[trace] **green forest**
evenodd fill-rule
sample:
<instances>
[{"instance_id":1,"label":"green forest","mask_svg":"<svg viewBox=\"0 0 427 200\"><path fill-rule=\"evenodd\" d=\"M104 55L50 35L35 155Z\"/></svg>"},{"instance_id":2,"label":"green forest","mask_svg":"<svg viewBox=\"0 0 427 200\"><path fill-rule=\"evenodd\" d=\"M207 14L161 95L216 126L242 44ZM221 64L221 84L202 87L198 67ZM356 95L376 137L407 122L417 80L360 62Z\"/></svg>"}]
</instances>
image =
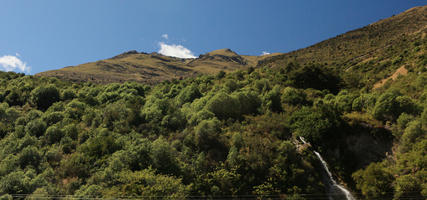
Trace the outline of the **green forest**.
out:
<instances>
[{"instance_id":1,"label":"green forest","mask_svg":"<svg viewBox=\"0 0 427 200\"><path fill-rule=\"evenodd\" d=\"M75 198L146 198L150 199L223 198L261 198L311 199L326 196L320 163L313 150L320 152L326 159L335 178L360 199L403 199L407 197L420 198L427 196L427 137L427 74L426 37L410 43L402 54L387 62L370 62L357 66L359 70L349 73L340 65L317 63L300 63L290 60L279 67L264 66L227 73L222 71L213 75L203 75L179 80L165 81L155 86L132 82L103 84L66 82L55 78L39 77L11 72L0 72L0 199ZM405 63L408 74L386 82L382 87L373 89L374 83L390 75ZM304 137L311 145L301 143L299 136Z\"/></svg>"}]
</instances>

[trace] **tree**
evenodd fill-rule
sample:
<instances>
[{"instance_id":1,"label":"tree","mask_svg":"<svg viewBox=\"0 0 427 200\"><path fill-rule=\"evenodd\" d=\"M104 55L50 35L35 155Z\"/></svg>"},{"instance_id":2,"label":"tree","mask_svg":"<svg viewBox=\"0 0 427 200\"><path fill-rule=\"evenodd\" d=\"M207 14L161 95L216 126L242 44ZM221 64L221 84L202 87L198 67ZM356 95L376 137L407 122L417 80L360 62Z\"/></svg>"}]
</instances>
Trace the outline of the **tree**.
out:
<instances>
[{"instance_id":1,"label":"tree","mask_svg":"<svg viewBox=\"0 0 427 200\"><path fill-rule=\"evenodd\" d=\"M298 136L302 136L311 142L315 144L324 145L333 141L336 135L339 134L339 130L341 125L341 119L338 113L331 107L326 105L322 105L321 107L316 108L304 107L297 111L292 114L290 118L290 127L292 132Z\"/></svg>"},{"instance_id":2,"label":"tree","mask_svg":"<svg viewBox=\"0 0 427 200\"><path fill-rule=\"evenodd\" d=\"M219 92L208 101L205 108L209 111L215 114L215 116L219 118L220 119L237 118L240 116L240 112L241 108L240 109L240 104L238 101L227 94L223 92Z\"/></svg>"},{"instance_id":3,"label":"tree","mask_svg":"<svg viewBox=\"0 0 427 200\"><path fill-rule=\"evenodd\" d=\"M159 172L166 174L174 175L178 175L179 173L179 167L178 167L174 150L169 144L163 137L159 137L159 138L155 140L152 144L152 147L151 151L150 156L153 162L155 168L159 170Z\"/></svg>"},{"instance_id":4,"label":"tree","mask_svg":"<svg viewBox=\"0 0 427 200\"><path fill-rule=\"evenodd\" d=\"M204 120L199 123L195 128L195 140L196 144L200 149L204 150L208 150L213 147L214 147L217 142L219 133L221 132L221 130L219 126L219 121L216 119L213 119L209 120Z\"/></svg>"},{"instance_id":5,"label":"tree","mask_svg":"<svg viewBox=\"0 0 427 200\"><path fill-rule=\"evenodd\" d=\"M276 112L280 112L284 109L282 109L281 100L280 86L279 85L275 85L272 90L267 93L264 97L264 99L263 103L266 108L271 111Z\"/></svg>"},{"instance_id":6,"label":"tree","mask_svg":"<svg viewBox=\"0 0 427 200\"><path fill-rule=\"evenodd\" d=\"M26 126L25 129L27 133L33 136L39 137L43 135L46 129L46 123L44 122L40 119L30 121Z\"/></svg>"},{"instance_id":7,"label":"tree","mask_svg":"<svg viewBox=\"0 0 427 200\"><path fill-rule=\"evenodd\" d=\"M34 166L32 167L37 168L39 165L41 161L41 156L36 147L32 146L27 146L29 147L24 148L18 157L18 161L22 169L29 165Z\"/></svg>"},{"instance_id":8,"label":"tree","mask_svg":"<svg viewBox=\"0 0 427 200\"><path fill-rule=\"evenodd\" d=\"M307 95L302 91L291 87L287 87L283 90L283 94L281 95L281 99L283 103L284 103L292 105L303 105L307 103L306 99L307 97Z\"/></svg>"},{"instance_id":9,"label":"tree","mask_svg":"<svg viewBox=\"0 0 427 200\"><path fill-rule=\"evenodd\" d=\"M390 199L393 195L393 188L392 183L394 178L392 174L385 169L382 163L371 163L366 169L355 172L352 176L356 183L356 186L362 193L367 199Z\"/></svg>"},{"instance_id":10,"label":"tree","mask_svg":"<svg viewBox=\"0 0 427 200\"><path fill-rule=\"evenodd\" d=\"M45 136L45 140L47 144L51 144L58 143L64 135L63 131L56 126L49 126L51 127L47 128Z\"/></svg>"},{"instance_id":11,"label":"tree","mask_svg":"<svg viewBox=\"0 0 427 200\"><path fill-rule=\"evenodd\" d=\"M23 171L18 170L20 171L13 172L7 175L2 177L0 180L0 194L26 194L31 193L30 188L29 181L28 179L23 172Z\"/></svg>"},{"instance_id":12,"label":"tree","mask_svg":"<svg viewBox=\"0 0 427 200\"><path fill-rule=\"evenodd\" d=\"M35 89L31 92L31 102L35 105L41 110L45 110L51 106L54 103L60 100L60 94L57 88L53 85L49 85L45 86L40 86Z\"/></svg>"},{"instance_id":13,"label":"tree","mask_svg":"<svg viewBox=\"0 0 427 200\"><path fill-rule=\"evenodd\" d=\"M182 105L188 102L191 102L196 99L202 97L202 95L199 90L196 84L191 84L191 85L186 87L181 91L177 97L178 104L181 105Z\"/></svg>"},{"instance_id":14,"label":"tree","mask_svg":"<svg viewBox=\"0 0 427 200\"><path fill-rule=\"evenodd\" d=\"M421 110L418 105L414 102L407 96L403 96L397 91L392 91L382 94L376 103L373 112L374 118L381 120L396 120L400 114L404 112L410 114L418 114Z\"/></svg>"},{"instance_id":15,"label":"tree","mask_svg":"<svg viewBox=\"0 0 427 200\"><path fill-rule=\"evenodd\" d=\"M147 197L155 199L159 197L163 197L166 199L185 199L189 192L181 180L171 176L156 174L153 169L143 169L145 170L135 172L129 171L123 171L118 174L118 180L123 184L110 188L106 189L105 193L113 194L117 194L121 196L140 196Z\"/></svg>"},{"instance_id":16,"label":"tree","mask_svg":"<svg viewBox=\"0 0 427 200\"><path fill-rule=\"evenodd\" d=\"M407 127L404 131L404 134L402 135L400 149L402 152L406 152L410 150L413 144L416 142L417 138L418 138L422 136L426 134L425 133L422 129L421 123L418 121L413 121L409 123L408 123Z\"/></svg>"},{"instance_id":17,"label":"tree","mask_svg":"<svg viewBox=\"0 0 427 200\"><path fill-rule=\"evenodd\" d=\"M313 65L308 65L291 72L289 76L289 79L295 87L300 88L312 88L320 90L326 89L335 94L339 91L341 85L341 81L340 77L336 75L326 68L325 66L315 64Z\"/></svg>"}]
</instances>

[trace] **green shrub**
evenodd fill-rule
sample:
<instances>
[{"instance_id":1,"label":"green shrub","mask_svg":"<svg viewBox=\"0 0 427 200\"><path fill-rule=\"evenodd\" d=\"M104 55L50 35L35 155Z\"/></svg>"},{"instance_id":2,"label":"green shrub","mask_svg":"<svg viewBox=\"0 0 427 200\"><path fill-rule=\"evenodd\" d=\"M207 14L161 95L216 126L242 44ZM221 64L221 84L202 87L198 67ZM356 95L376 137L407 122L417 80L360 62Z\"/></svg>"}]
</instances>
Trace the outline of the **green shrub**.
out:
<instances>
[{"instance_id":1,"label":"green shrub","mask_svg":"<svg viewBox=\"0 0 427 200\"><path fill-rule=\"evenodd\" d=\"M286 87L283 91L282 95L281 96L281 101L284 103L292 105L303 105L307 103L307 99L306 101L307 95L303 92L305 91L300 90L290 87Z\"/></svg>"},{"instance_id":2,"label":"green shrub","mask_svg":"<svg viewBox=\"0 0 427 200\"><path fill-rule=\"evenodd\" d=\"M393 187L392 183L394 178L392 174L385 169L384 168L383 164L379 163L371 163L366 169L355 172L352 176L356 183L356 187L358 188L367 199L391 199L393 192Z\"/></svg>"},{"instance_id":3,"label":"green shrub","mask_svg":"<svg viewBox=\"0 0 427 200\"><path fill-rule=\"evenodd\" d=\"M31 102L35 105L36 105L38 109L45 110L48 108L54 103L60 100L60 94L56 86L52 85L48 85L46 86L42 86L38 87L31 92Z\"/></svg>"},{"instance_id":4,"label":"green shrub","mask_svg":"<svg viewBox=\"0 0 427 200\"><path fill-rule=\"evenodd\" d=\"M176 152L171 146L163 137L160 137L154 141L151 146L150 158L152 159L153 163L153 165L160 173L174 175L178 175L179 173L179 169L176 158Z\"/></svg>"},{"instance_id":5,"label":"green shrub","mask_svg":"<svg viewBox=\"0 0 427 200\"><path fill-rule=\"evenodd\" d=\"M56 126L51 126L47 128L45 136L45 140L47 144L51 144L58 143L64 135L63 131L59 128Z\"/></svg>"},{"instance_id":6,"label":"green shrub","mask_svg":"<svg viewBox=\"0 0 427 200\"><path fill-rule=\"evenodd\" d=\"M209 111L215 114L215 116L219 118L220 119L237 118L240 116L240 112L241 108L240 109L240 104L237 99L235 99L223 92L219 92L208 101L205 108Z\"/></svg>"},{"instance_id":7,"label":"green shrub","mask_svg":"<svg viewBox=\"0 0 427 200\"><path fill-rule=\"evenodd\" d=\"M304 107L297 111L292 114L289 120L290 122L290 128L293 133L298 136L302 136L314 144L324 145L335 140L336 138L335 136L340 132L339 130L342 122L339 114L328 106L323 106L319 108L314 108Z\"/></svg>"},{"instance_id":8,"label":"green shrub","mask_svg":"<svg viewBox=\"0 0 427 200\"><path fill-rule=\"evenodd\" d=\"M41 156L36 147L32 146L27 146L29 147L24 148L20 154L18 156L18 161L22 169L29 165L34 166L32 167L37 168L39 165L41 161Z\"/></svg>"},{"instance_id":9,"label":"green shrub","mask_svg":"<svg viewBox=\"0 0 427 200\"><path fill-rule=\"evenodd\" d=\"M38 137L42 136L45 132L46 128L46 123L44 122L40 119L35 119L37 120L30 121L25 127L26 132L31 135L34 136Z\"/></svg>"}]
</instances>

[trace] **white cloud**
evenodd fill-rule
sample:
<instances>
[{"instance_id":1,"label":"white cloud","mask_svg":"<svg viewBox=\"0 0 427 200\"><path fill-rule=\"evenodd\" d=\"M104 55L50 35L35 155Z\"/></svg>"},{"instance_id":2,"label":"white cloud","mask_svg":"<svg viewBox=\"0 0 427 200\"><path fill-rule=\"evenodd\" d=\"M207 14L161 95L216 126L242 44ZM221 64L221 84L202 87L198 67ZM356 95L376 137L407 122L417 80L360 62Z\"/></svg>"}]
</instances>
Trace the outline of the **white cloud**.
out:
<instances>
[{"instance_id":1,"label":"white cloud","mask_svg":"<svg viewBox=\"0 0 427 200\"><path fill-rule=\"evenodd\" d=\"M267 55L272 54L266 51L262 51L262 55L261 53L262 57L263 55Z\"/></svg>"},{"instance_id":2,"label":"white cloud","mask_svg":"<svg viewBox=\"0 0 427 200\"><path fill-rule=\"evenodd\" d=\"M168 39L168 34L162 34L162 36L161 37L165 39Z\"/></svg>"},{"instance_id":3,"label":"white cloud","mask_svg":"<svg viewBox=\"0 0 427 200\"><path fill-rule=\"evenodd\" d=\"M2 69L6 71L15 71L28 72L30 71L30 67L24 62L18 58L19 54L17 52L17 56L7 55L0 57L0 69Z\"/></svg>"},{"instance_id":4,"label":"white cloud","mask_svg":"<svg viewBox=\"0 0 427 200\"><path fill-rule=\"evenodd\" d=\"M196 56L188 49L181 45L172 44L170 45L163 42L161 42L159 43L160 49L158 52L159 53L168 56L176 57L181 58L196 58Z\"/></svg>"}]
</instances>

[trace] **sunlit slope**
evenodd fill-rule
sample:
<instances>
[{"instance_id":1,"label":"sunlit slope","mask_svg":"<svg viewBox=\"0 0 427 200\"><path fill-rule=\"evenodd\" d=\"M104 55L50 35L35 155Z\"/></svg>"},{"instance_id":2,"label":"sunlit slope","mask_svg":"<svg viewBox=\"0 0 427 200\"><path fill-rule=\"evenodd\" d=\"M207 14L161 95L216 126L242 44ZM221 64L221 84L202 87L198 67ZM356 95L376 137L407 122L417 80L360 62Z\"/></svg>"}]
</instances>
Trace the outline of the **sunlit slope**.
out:
<instances>
[{"instance_id":1,"label":"sunlit slope","mask_svg":"<svg viewBox=\"0 0 427 200\"><path fill-rule=\"evenodd\" d=\"M238 69L242 69L256 66L259 60L265 59L270 56L242 56L228 49L220 49L200 56L195 59L184 59L166 56L160 54L154 53L149 54L145 53L139 53L135 51L130 51L119 55L112 58L64 68L57 70L47 71L35 75L38 76L43 76L56 77L64 80L68 80L76 82L80 82L89 81L97 83L104 83L134 81L150 84L154 84L166 80L180 79L195 76L199 74L213 74L221 71L230 72Z\"/></svg>"},{"instance_id":2,"label":"sunlit slope","mask_svg":"<svg viewBox=\"0 0 427 200\"><path fill-rule=\"evenodd\" d=\"M292 52L271 57L260 62L260 66L282 67L292 62L297 63L301 65L313 63L318 63L330 66L342 73L365 73L366 77L361 77L361 79L371 79L367 81L372 85L378 81L392 75L396 70L404 65L409 69L414 65L418 64L414 58L426 55L425 49L417 49L417 52L409 57L409 50L416 48L425 41L427 29L427 6L412 8L404 12L386 19L384 19L361 28L342 34L330 39L320 42L309 47L297 50Z\"/></svg>"}]
</instances>

